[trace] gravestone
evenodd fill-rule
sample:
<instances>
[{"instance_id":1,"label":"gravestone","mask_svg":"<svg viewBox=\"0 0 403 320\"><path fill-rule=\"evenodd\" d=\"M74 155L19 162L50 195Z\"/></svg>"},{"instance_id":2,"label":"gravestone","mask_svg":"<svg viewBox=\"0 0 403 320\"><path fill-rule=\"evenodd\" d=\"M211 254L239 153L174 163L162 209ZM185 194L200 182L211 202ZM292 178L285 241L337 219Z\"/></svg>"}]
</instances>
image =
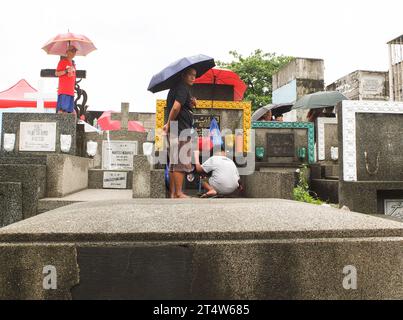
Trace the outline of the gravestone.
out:
<instances>
[{"instance_id":1,"label":"gravestone","mask_svg":"<svg viewBox=\"0 0 403 320\"><path fill-rule=\"evenodd\" d=\"M263 163L257 163L258 166L280 165L291 166L299 165L303 162L311 164L315 162L314 153L314 142L315 136L314 125L313 123L281 122L254 122L252 128L255 129L256 141L256 147L265 149L265 154L268 155ZM305 158L301 160L298 153L301 149L305 149Z\"/></svg>"},{"instance_id":2,"label":"gravestone","mask_svg":"<svg viewBox=\"0 0 403 320\"><path fill-rule=\"evenodd\" d=\"M214 118L216 120L219 127L221 130L220 121L220 116L213 115L195 114L194 115L194 128L195 128L200 138L203 134L203 130L209 130L210 128L211 122Z\"/></svg>"},{"instance_id":3,"label":"gravestone","mask_svg":"<svg viewBox=\"0 0 403 320\"><path fill-rule=\"evenodd\" d=\"M247 153L248 151L249 139L248 132L251 127L251 102L224 101L198 100L195 108L193 109L193 113L197 115L195 120L200 122L200 127L207 127L207 122L204 120L214 117L219 121L220 130L225 132L225 136L236 134L237 130L241 130L243 134L243 140L240 149ZM168 113L165 100L157 100L156 123L156 130L157 134L155 139L156 143L156 149L161 151L164 147L164 139L159 133L165 124L168 117Z\"/></svg>"},{"instance_id":4,"label":"gravestone","mask_svg":"<svg viewBox=\"0 0 403 320\"><path fill-rule=\"evenodd\" d=\"M138 141L103 141L102 148L102 168L105 170L131 170L133 167L133 156L138 154Z\"/></svg>"},{"instance_id":5,"label":"gravestone","mask_svg":"<svg viewBox=\"0 0 403 320\"><path fill-rule=\"evenodd\" d=\"M284 157L289 157L294 158L296 154L294 134L293 133L289 134L285 133L267 133L267 152L268 158L275 157L273 158Z\"/></svg>"},{"instance_id":6,"label":"gravestone","mask_svg":"<svg viewBox=\"0 0 403 320\"><path fill-rule=\"evenodd\" d=\"M104 175L103 184L103 188L106 189L126 189L127 187L127 172L105 172Z\"/></svg>"},{"instance_id":7,"label":"gravestone","mask_svg":"<svg viewBox=\"0 0 403 320\"><path fill-rule=\"evenodd\" d=\"M344 101L339 107L340 113L339 117L340 173L340 183L339 187L340 205L344 205L355 211L371 214L387 214L392 200L396 204L403 199L403 172L402 168L403 158L403 103L368 101Z\"/></svg>"},{"instance_id":8,"label":"gravestone","mask_svg":"<svg viewBox=\"0 0 403 320\"><path fill-rule=\"evenodd\" d=\"M76 155L76 117L72 114L15 113L3 113L2 138L2 149L0 152L0 156L5 157L36 156L42 156L48 154L60 153ZM5 137L10 135L15 137L14 147L12 151L6 152L4 143ZM71 145L68 151L62 151L62 140L65 138L71 139Z\"/></svg>"},{"instance_id":9,"label":"gravestone","mask_svg":"<svg viewBox=\"0 0 403 320\"><path fill-rule=\"evenodd\" d=\"M121 106L121 111L119 114L115 113L112 113L111 116L111 120L119 120L120 122L120 130L126 132L128 131L128 122L131 120L136 120L136 118L135 116L130 114L129 111L129 103L122 103Z\"/></svg>"},{"instance_id":10,"label":"gravestone","mask_svg":"<svg viewBox=\"0 0 403 320\"><path fill-rule=\"evenodd\" d=\"M148 139L148 132L136 132L128 131L128 122L132 120L137 120L137 115L129 113L129 103L122 103L121 108L121 113L112 113L111 120L119 120L121 123L121 129L117 131L105 131L101 133L86 133L86 141L93 141L97 143L97 150L96 154L93 158L94 165L89 171L89 188L94 189L122 189L125 184L125 189L132 189L132 184L133 156L143 154L142 146Z\"/></svg>"}]
</instances>

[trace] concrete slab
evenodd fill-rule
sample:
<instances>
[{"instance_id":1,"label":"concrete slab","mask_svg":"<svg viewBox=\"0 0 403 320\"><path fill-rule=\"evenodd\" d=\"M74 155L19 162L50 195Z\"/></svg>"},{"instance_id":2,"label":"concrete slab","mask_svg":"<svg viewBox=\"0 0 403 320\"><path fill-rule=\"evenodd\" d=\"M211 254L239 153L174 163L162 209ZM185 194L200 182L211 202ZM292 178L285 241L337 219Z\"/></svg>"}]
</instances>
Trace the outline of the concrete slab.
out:
<instances>
[{"instance_id":1,"label":"concrete slab","mask_svg":"<svg viewBox=\"0 0 403 320\"><path fill-rule=\"evenodd\" d=\"M80 203L57 209L7 227L0 230L0 298L13 298L120 299L355 299L403 299L403 273L403 224L353 212L277 199L190 199L186 200L152 199L127 200ZM60 290L44 291L38 278L38 270L51 262L57 268ZM343 286L345 266L356 267L358 278L358 290L346 290ZM33 261L29 266L22 265L23 261Z\"/></svg>"},{"instance_id":2,"label":"concrete slab","mask_svg":"<svg viewBox=\"0 0 403 320\"><path fill-rule=\"evenodd\" d=\"M100 201L105 200L103 201L122 200L127 200L132 198L132 190L123 190L101 189L86 189L64 197L62 198L46 198L41 201L59 201L63 202L64 201L79 202Z\"/></svg>"}]
</instances>

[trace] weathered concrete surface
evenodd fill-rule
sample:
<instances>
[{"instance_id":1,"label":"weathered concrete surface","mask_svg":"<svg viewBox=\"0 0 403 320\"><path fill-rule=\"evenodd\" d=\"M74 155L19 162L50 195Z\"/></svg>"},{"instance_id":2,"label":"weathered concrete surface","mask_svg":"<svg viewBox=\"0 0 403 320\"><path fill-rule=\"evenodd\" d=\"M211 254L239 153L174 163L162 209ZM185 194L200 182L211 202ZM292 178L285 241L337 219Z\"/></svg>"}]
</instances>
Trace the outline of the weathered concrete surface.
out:
<instances>
[{"instance_id":1,"label":"weathered concrete surface","mask_svg":"<svg viewBox=\"0 0 403 320\"><path fill-rule=\"evenodd\" d=\"M253 174L241 177L244 188L244 193L246 198L267 198L286 199L290 200L293 199L293 191L298 181L298 175L296 172L296 168L285 169L265 168L261 168L260 171L255 171Z\"/></svg>"},{"instance_id":2,"label":"weathered concrete surface","mask_svg":"<svg viewBox=\"0 0 403 320\"><path fill-rule=\"evenodd\" d=\"M0 182L0 228L19 221L23 219L22 204L22 184L13 182Z\"/></svg>"},{"instance_id":3,"label":"weathered concrete surface","mask_svg":"<svg viewBox=\"0 0 403 320\"><path fill-rule=\"evenodd\" d=\"M324 201L327 201L334 204L338 204L339 202L339 182L338 180L322 179L313 179L311 182L310 186L310 190L316 193L319 198Z\"/></svg>"},{"instance_id":4,"label":"weathered concrete surface","mask_svg":"<svg viewBox=\"0 0 403 320\"><path fill-rule=\"evenodd\" d=\"M340 206L346 206L354 211L369 214L384 214L384 200L379 193L380 190L394 192L395 196L386 198L391 199L400 199L403 195L403 182L348 182L340 181L339 186L339 200Z\"/></svg>"},{"instance_id":5,"label":"weathered concrete surface","mask_svg":"<svg viewBox=\"0 0 403 320\"><path fill-rule=\"evenodd\" d=\"M87 188L88 186L88 177L89 159L85 158L68 155L48 155L47 162L47 197L62 197Z\"/></svg>"},{"instance_id":6,"label":"weathered concrete surface","mask_svg":"<svg viewBox=\"0 0 403 320\"><path fill-rule=\"evenodd\" d=\"M71 299L71 288L78 284L79 280L79 271L77 263L76 248L71 244L65 244L61 245L57 244L6 244L2 243L0 246L0 299L14 300L39 299ZM44 279L44 267L51 266L56 267L57 273L57 290L45 290L43 285Z\"/></svg>"},{"instance_id":7,"label":"weathered concrete surface","mask_svg":"<svg viewBox=\"0 0 403 320\"><path fill-rule=\"evenodd\" d=\"M135 199L127 201L97 202L71 205L4 228L0 230L0 298L49 298L56 297L79 299L325 299L402 299L403 223L345 211L283 200L252 199L172 200ZM44 264L56 265L61 276L58 280L61 290L53 292L51 297L43 295L41 272ZM358 273L358 290L343 289L344 266L356 266Z\"/></svg>"},{"instance_id":8,"label":"weathered concrete surface","mask_svg":"<svg viewBox=\"0 0 403 320\"><path fill-rule=\"evenodd\" d=\"M151 190L151 183L150 179L151 165L148 160L147 156L141 155L135 155L133 162L133 189L132 187L133 193L133 198L150 198Z\"/></svg>"},{"instance_id":9,"label":"weathered concrete surface","mask_svg":"<svg viewBox=\"0 0 403 320\"><path fill-rule=\"evenodd\" d=\"M389 100L389 72L357 70L337 80L326 87L326 91L338 91L345 95L350 100Z\"/></svg>"},{"instance_id":10,"label":"weathered concrete surface","mask_svg":"<svg viewBox=\"0 0 403 320\"><path fill-rule=\"evenodd\" d=\"M296 58L281 69L275 74L274 73L272 83L273 87L273 91L287 84L291 81L295 79L307 79L319 81L324 80L324 61L321 59ZM323 85L322 88L323 91Z\"/></svg>"},{"instance_id":11,"label":"weathered concrete surface","mask_svg":"<svg viewBox=\"0 0 403 320\"><path fill-rule=\"evenodd\" d=\"M16 182L22 184L23 215L25 220L37 214L37 208L38 200L45 197L46 193L46 166L42 165L38 165L20 164L18 165L0 164L0 181L7 182Z\"/></svg>"},{"instance_id":12,"label":"weathered concrete surface","mask_svg":"<svg viewBox=\"0 0 403 320\"><path fill-rule=\"evenodd\" d=\"M150 183L151 187L150 194L150 198L157 198L155 199L162 198L166 198L166 193L167 193L166 189L165 178L165 170L159 169L152 169L150 173Z\"/></svg>"},{"instance_id":13,"label":"weathered concrete surface","mask_svg":"<svg viewBox=\"0 0 403 320\"><path fill-rule=\"evenodd\" d=\"M108 201L127 200L132 199L132 190L125 190L103 189L87 189L76 193L66 196L62 198L47 198L41 199L38 203L38 214L59 208L76 203L82 202L99 201Z\"/></svg>"}]
</instances>

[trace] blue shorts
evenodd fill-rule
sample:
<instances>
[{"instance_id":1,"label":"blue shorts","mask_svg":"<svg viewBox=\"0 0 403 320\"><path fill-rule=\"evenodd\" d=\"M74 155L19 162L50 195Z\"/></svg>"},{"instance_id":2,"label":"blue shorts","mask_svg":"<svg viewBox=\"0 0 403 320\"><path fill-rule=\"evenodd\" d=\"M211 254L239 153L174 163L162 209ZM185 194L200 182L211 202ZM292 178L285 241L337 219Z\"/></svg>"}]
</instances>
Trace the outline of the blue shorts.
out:
<instances>
[{"instance_id":1,"label":"blue shorts","mask_svg":"<svg viewBox=\"0 0 403 320\"><path fill-rule=\"evenodd\" d=\"M74 96L67 95L63 94L59 94L61 95L58 95L57 104L56 113L61 110L65 112L72 113L74 110Z\"/></svg>"}]
</instances>

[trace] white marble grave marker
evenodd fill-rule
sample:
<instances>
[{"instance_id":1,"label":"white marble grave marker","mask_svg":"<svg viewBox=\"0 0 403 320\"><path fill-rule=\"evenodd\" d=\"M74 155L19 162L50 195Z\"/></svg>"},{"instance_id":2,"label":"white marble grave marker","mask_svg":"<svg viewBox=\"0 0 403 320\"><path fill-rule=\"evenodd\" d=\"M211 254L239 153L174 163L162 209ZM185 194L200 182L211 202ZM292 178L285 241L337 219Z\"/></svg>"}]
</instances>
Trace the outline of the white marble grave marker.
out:
<instances>
[{"instance_id":1,"label":"white marble grave marker","mask_svg":"<svg viewBox=\"0 0 403 320\"><path fill-rule=\"evenodd\" d=\"M133 170L133 156L138 154L138 141L103 141L102 150L102 168L105 170Z\"/></svg>"},{"instance_id":2,"label":"white marble grave marker","mask_svg":"<svg viewBox=\"0 0 403 320\"><path fill-rule=\"evenodd\" d=\"M126 189L127 183L127 172L104 172L103 179L103 188L110 189Z\"/></svg>"},{"instance_id":3,"label":"white marble grave marker","mask_svg":"<svg viewBox=\"0 0 403 320\"><path fill-rule=\"evenodd\" d=\"M21 122L20 125L19 148L19 151L42 152L56 152L56 122Z\"/></svg>"}]
</instances>

